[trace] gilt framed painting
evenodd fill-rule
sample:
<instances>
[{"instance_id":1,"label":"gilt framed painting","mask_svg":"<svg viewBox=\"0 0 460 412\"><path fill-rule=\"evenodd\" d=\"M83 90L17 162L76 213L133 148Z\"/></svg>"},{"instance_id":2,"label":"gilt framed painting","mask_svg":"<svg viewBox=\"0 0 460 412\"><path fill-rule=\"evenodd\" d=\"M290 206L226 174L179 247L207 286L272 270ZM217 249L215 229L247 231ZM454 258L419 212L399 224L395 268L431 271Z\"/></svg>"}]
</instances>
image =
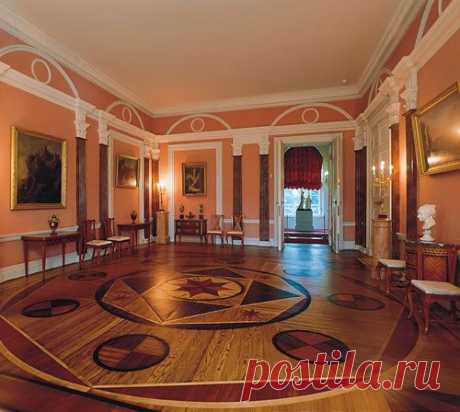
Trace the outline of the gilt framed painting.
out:
<instances>
[{"instance_id":1,"label":"gilt framed painting","mask_svg":"<svg viewBox=\"0 0 460 412\"><path fill-rule=\"evenodd\" d=\"M118 155L117 158L116 181L116 186L120 188L137 188L139 184L139 159L134 157L123 155Z\"/></svg>"},{"instance_id":2,"label":"gilt framed painting","mask_svg":"<svg viewBox=\"0 0 460 412\"><path fill-rule=\"evenodd\" d=\"M34 209L47 209L64 208L66 204L66 193L67 145L65 140L50 136L13 127L11 133L11 210Z\"/></svg>"},{"instance_id":3,"label":"gilt framed painting","mask_svg":"<svg viewBox=\"0 0 460 412\"><path fill-rule=\"evenodd\" d=\"M207 165L204 161L203 163L182 163L182 191L184 196L205 196L207 192Z\"/></svg>"},{"instance_id":4,"label":"gilt framed painting","mask_svg":"<svg viewBox=\"0 0 460 412\"><path fill-rule=\"evenodd\" d=\"M424 174L435 174L460 169L460 102L459 83L457 82L412 115L412 119L417 158L417 163L420 171Z\"/></svg>"}]
</instances>

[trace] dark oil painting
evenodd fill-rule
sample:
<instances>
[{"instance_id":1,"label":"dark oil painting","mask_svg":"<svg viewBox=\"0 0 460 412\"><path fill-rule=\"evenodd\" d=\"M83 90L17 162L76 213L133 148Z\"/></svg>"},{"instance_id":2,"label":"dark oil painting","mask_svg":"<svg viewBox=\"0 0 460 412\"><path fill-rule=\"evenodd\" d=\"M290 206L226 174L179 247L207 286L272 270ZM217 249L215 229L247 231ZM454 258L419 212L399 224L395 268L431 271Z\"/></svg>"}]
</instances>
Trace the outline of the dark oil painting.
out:
<instances>
[{"instance_id":1,"label":"dark oil painting","mask_svg":"<svg viewBox=\"0 0 460 412\"><path fill-rule=\"evenodd\" d=\"M60 208L65 207L66 142L60 139L19 129L13 128L12 133L12 142L11 209L20 209Z\"/></svg>"},{"instance_id":2,"label":"dark oil painting","mask_svg":"<svg viewBox=\"0 0 460 412\"><path fill-rule=\"evenodd\" d=\"M124 188L135 188L138 186L139 168L139 159L132 157L124 155L117 155L117 173L116 175L117 187Z\"/></svg>"},{"instance_id":3,"label":"dark oil painting","mask_svg":"<svg viewBox=\"0 0 460 412\"><path fill-rule=\"evenodd\" d=\"M206 163L182 163L182 188L184 196L205 196L207 187L207 176L206 178L207 167Z\"/></svg>"}]
</instances>

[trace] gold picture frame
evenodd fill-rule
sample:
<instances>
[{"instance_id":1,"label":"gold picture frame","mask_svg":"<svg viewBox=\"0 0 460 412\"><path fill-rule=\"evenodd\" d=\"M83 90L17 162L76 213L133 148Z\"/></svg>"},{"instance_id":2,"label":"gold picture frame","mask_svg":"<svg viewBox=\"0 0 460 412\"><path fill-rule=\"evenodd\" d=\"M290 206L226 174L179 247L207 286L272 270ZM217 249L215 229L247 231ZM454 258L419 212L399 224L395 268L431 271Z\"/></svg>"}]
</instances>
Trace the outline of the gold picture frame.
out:
<instances>
[{"instance_id":1,"label":"gold picture frame","mask_svg":"<svg viewBox=\"0 0 460 412\"><path fill-rule=\"evenodd\" d=\"M116 187L121 188L125 188L134 189L139 186L139 159L135 157L124 155L119 154L116 158Z\"/></svg>"},{"instance_id":2,"label":"gold picture frame","mask_svg":"<svg viewBox=\"0 0 460 412\"><path fill-rule=\"evenodd\" d=\"M417 164L421 173L425 175L447 172L460 169L460 100L459 83L457 82L412 115L412 124L414 132L414 138L416 150Z\"/></svg>"},{"instance_id":3,"label":"gold picture frame","mask_svg":"<svg viewBox=\"0 0 460 412\"><path fill-rule=\"evenodd\" d=\"M11 127L11 169L10 192L10 210L54 209L66 207L67 148L67 140L19 128Z\"/></svg>"},{"instance_id":4,"label":"gold picture frame","mask_svg":"<svg viewBox=\"0 0 460 412\"><path fill-rule=\"evenodd\" d=\"M206 196L207 192L207 162L194 162L192 163L182 163L182 192L183 196L189 196L193 197Z\"/></svg>"}]
</instances>

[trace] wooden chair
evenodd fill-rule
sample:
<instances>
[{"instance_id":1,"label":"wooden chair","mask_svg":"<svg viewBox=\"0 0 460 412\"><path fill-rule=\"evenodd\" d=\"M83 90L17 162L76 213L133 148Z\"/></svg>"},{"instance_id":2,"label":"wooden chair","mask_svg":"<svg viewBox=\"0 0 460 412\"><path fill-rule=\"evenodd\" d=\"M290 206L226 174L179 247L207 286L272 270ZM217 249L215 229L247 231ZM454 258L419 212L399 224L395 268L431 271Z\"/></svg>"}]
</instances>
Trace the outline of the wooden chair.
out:
<instances>
[{"instance_id":1,"label":"wooden chair","mask_svg":"<svg viewBox=\"0 0 460 412\"><path fill-rule=\"evenodd\" d=\"M241 242L241 244L244 248L244 240L243 219L243 215L234 215L232 219L232 230L226 232L226 240L228 245L228 240L230 236L231 239L232 245L233 247L233 243L234 239L239 239Z\"/></svg>"},{"instance_id":2,"label":"wooden chair","mask_svg":"<svg viewBox=\"0 0 460 412\"><path fill-rule=\"evenodd\" d=\"M131 247L131 237L127 236L116 235L115 222L114 218L105 218L103 222L103 227L104 231L105 239L112 242L114 246L114 252L118 253L119 257L123 256L122 255L122 245L127 244Z\"/></svg>"},{"instance_id":3,"label":"wooden chair","mask_svg":"<svg viewBox=\"0 0 460 412\"><path fill-rule=\"evenodd\" d=\"M108 251L113 252L113 243L108 240L101 240L97 239L96 232L96 222L93 218L93 220L86 220L81 222L80 228L80 232L82 236L82 246L81 253L83 261L88 249L92 249L92 255L91 260L94 261L96 257L101 257L100 252L104 250L104 256L106 256Z\"/></svg>"},{"instance_id":4,"label":"wooden chair","mask_svg":"<svg viewBox=\"0 0 460 412\"><path fill-rule=\"evenodd\" d=\"M224 243L224 215L212 215L210 221L210 229L207 230L206 237L206 243L208 243L208 237L212 237L211 238L212 243L215 243L215 239L218 235L220 237L222 246Z\"/></svg>"},{"instance_id":5,"label":"wooden chair","mask_svg":"<svg viewBox=\"0 0 460 412\"><path fill-rule=\"evenodd\" d=\"M383 272L383 277L385 284L385 291L388 295L390 292L391 280L393 272L402 272L403 274L401 281L403 282L406 280L404 271L407 263L403 260L391 259L387 259L381 258L378 262L376 270L379 275ZM383 278L380 275L381 280Z\"/></svg>"}]
</instances>

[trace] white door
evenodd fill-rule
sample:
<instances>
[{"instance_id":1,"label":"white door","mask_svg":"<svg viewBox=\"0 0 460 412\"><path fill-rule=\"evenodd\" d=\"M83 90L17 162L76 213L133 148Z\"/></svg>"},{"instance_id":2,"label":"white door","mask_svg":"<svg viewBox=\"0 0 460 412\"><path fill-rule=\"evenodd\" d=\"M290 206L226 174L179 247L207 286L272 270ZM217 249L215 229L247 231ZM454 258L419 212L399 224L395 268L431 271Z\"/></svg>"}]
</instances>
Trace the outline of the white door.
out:
<instances>
[{"instance_id":1,"label":"white door","mask_svg":"<svg viewBox=\"0 0 460 412\"><path fill-rule=\"evenodd\" d=\"M275 162L278 164L275 164L275 168L278 172L275 177L276 179L275 183L276 191L276 206L275 217L277 224L276 236L277 240L277 246L280 251L284 248L284 144L278 140L275 145Z\"/></svg>"},{"instance_id":2,"label":"white door","mask_svg":"<svg viewBox=\"0 0 460 412\"><path fill-rule=\"evenodd\" d=\"M340 160L339 151L340 150L338 140L333 140L331 147L331 151L330 162L331 168L330 191L330 227L329 231L330 237L330 244L334 252L340 252L340 247L341 232L340 217L342 212L341 197L340 167L339 160Z\"/></svg>"}]
</instances>

